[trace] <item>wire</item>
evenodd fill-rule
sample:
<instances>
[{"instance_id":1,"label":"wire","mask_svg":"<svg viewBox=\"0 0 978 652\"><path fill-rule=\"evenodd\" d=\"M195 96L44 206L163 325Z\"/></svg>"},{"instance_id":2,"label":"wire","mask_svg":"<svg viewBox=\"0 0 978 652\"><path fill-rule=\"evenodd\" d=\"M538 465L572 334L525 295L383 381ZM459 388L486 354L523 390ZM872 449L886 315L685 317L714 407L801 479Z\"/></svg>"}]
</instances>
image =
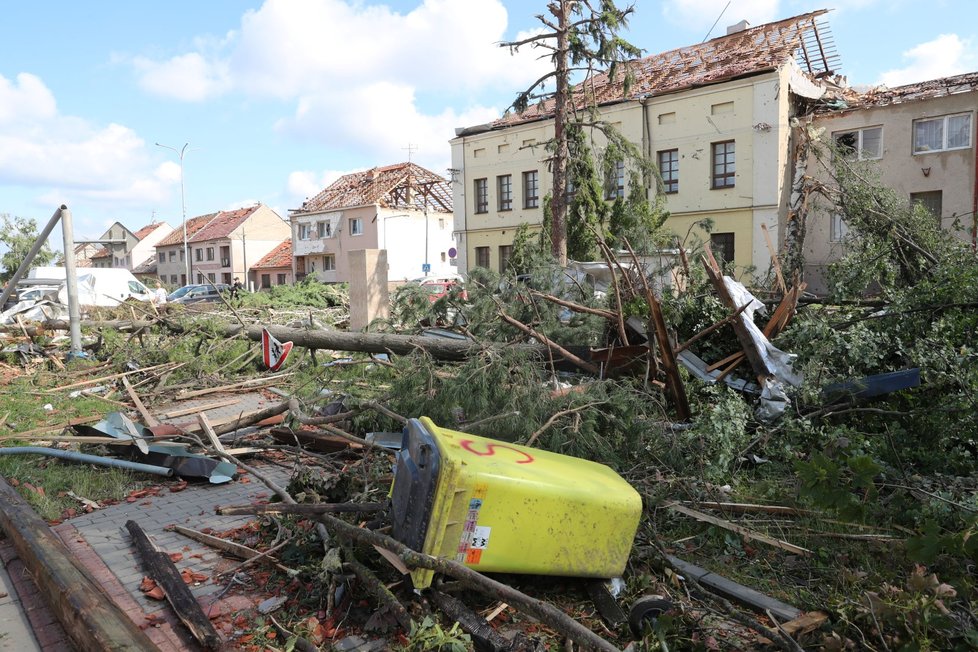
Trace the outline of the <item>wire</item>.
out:
<instances>
[{"instance_id":1,"label":"wire","mask_svg":"<svg viewBox=\"0 0 978 652\"><path fill-rule=\"evenodd\" d=\"M710 36L710 35L730 5L732 0L728 0L726 5L711 27L707 34L701 42L705 42Z\"/></svg>"}]
</instances>

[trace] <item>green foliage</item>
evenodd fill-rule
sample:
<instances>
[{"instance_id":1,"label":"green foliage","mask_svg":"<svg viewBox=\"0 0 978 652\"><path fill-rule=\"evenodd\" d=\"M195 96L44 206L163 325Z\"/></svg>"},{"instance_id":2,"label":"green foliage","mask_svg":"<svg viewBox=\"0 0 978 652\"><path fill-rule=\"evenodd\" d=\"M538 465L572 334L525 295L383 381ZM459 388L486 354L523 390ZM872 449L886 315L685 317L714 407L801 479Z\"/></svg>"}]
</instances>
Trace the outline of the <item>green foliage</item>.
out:
<instances>
[{"instance_id":1,"label":"green foliage","mask_svg":"<svg viewBox=\"0 0 978 652\"><path fill-rule=\"evenodd\" d=\"M434 619L430 616L426 616L420 624L412 621L407 643L396 648L408 652L470 652L473 648L470 636L462 631L459 623L455 623L447 631Z\"/></svg>"},{"instance_id":2,"label":"green foliage","mask_svg":"<svg viewBox=\"0 0 978 652\"><path fill-rule=\"evenodd\" d=\"M796 461L795 468L801 482L801 496L812 501L816 506L834 510L847 519L864 519L866 502L876 499L877 492L874 480L881 469L868 455L849 455L842 451L838 460L820 452L813 453L809 461Z\"/></svg>"},{"instance_id":3,"label":"green foliage","mask_svg":"<svg viewBox=\"0 0 978 652\"><path fill-rule=\"evenodd\" d=\"M39 234L38 226L35 219L13 216L6 214L0 214L0 241L8 250L0 256L0 283L4 283L10 279L27 255L34 244ZM57 254L50 249L46 242L37 253L30 266L31 268L48 265L55 260Z\"/></svg>"},{"instance_id":4,"label":"green foliage","mask_svg":"<svg viewBox=\"0 0 978 652\"><path fill-rule=\"evenodd\" d=\"M673 455L665 457L673 468L687 472L694 472L706 480L723 480L729 477L734 462L750 441L753 433L748 428L750 417L750 407L741 396L724 385L700 386L694 398L695 415L692 428L675 433L676 443Z\"/></svg>"},{"instance_id":5,"label":"green foliage","mask_svg":"<svg viewBox=\"0 0 978 652\"><path fill-rule=\"evenodd\" d=\"M236 305L244 307L263 308L276 308L280 309L302 307L324 308L348 305L349 301L346 285L322 283L311 277L307 277L294 285L280 285L252 293L243 292L239 293Z\"/></svg>"}]
</instances>

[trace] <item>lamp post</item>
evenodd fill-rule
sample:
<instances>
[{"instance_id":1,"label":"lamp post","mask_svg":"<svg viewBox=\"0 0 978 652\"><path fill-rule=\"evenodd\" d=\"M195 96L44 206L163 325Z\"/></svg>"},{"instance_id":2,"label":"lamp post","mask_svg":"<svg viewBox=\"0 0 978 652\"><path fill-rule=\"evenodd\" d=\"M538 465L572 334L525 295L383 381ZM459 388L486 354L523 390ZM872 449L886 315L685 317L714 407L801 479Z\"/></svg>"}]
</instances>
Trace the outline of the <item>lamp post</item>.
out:
<instances>
[{"instance_id":1,"label":"lamp post","mask_svg":"<svg viewBox=\"0 0 978 652\"><path fill-rule=\"evenodd\" d=\"M192 283L190 264L190 254L188 249L187 236L187 224L184 185L184 169L183 162L189 143L187 143L179 150L171 146L161 144L156 142L156 146L172 150L177 153L180 161L181 181L182 228L183 232L183 251L185 259L185 266L186 284Z\"/></svg>"}]
</instances>

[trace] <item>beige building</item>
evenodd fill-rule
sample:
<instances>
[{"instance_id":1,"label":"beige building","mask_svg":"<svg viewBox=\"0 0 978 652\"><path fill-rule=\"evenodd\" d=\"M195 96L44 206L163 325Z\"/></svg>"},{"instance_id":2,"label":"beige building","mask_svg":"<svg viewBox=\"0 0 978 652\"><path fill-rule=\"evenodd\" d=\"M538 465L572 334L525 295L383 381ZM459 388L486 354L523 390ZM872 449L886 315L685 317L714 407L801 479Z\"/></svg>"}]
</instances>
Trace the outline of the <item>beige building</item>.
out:
<instances>
[{"instance_id":1,"label":"beige building","mask_svg":"<svg viewBox=\"0 0 978 652\"><path fill-rule=\"evenodd\" d=\"M254 206L197 217L187 221L187 246L190 256L191 279L193 283L220 283L231 284L236 277L243 283L247 281L249 266L258 261L289 237L289 225L268 206L259 203ZM157 246L157 267L160 280L171 285L186 285L186 265L181 259L183 244L183 230L181 226Z\"/></svg>"},{"instance_id":2,"label":"beige building","mask_svg":"<svg viewBox=\"0 0 978 652\"><path fill-rule=\"evenodd\" d=\"M872 162L878 169L883 185L896 190L910 201L918 202L930 209L942 226L953 230L962 238L974 243L978 204L976 182L975 111L978 106L978 72L893 88L879 88L848 98L848 108L819 115L813 125L825 131L824 138L850 150L852 159ZM806 277L810 290L821 293L826 290L826 266L839 256L847 227L841 216L821 209L809 215L805 243ZM823 170L822 181L827 181Z\"/></svg>"},{"instance_id":3,"label":"beige building","mask_svg":"<svg viewBox=\"0 0 978 652\"><path fill-rule=\"evenodd\" d=\"M310 275L324 282L350 282L349 255L351 251L387 249L386 261L389 281L394 284L429 274L442 275L455 271L450 254L454 246L452 235L452 200L448 182L442 177L414 163L402 163L344 175L298 209L290 210L293 246L294 275L298 281Z\"/></svg>"},{"instance_id":4,"label":"beige building","mask_svg":"<svg viewBox=\"0 0 978 652\"><path fill-rule=\"evenodd\" d=\"M833 73L836 61L820 54L829 37L822 10L751 28L744 21L729 28L727 35L699 44L643 58L629 63L634 79L626 97L622 83L600 74L585 85L597 96L601 119L612 124L660 168L670 215L665 226L684 241L690 233L713 243L714 250L743 267L754 265L762 273L769 268L770 254L760 227L766 226L775 242L779 241L790 189L790 119L828 90L819 80ZM541 225L544 198L552 189L552 178L547 166L550 155L543 146L553 135L553 102L549 101L520 114L507 115L490 124L456 130L452 153L455 230L460 241L458 269L464 272L478 265L503 270L512 251L513 234L519 224ZM608 200L627 195L628 168L619 163L615 178L607 180ZM712 236L695 226L706 217L714 221ZM591 140L599 157L604 144L598 135Z\"/></svg>"},{"instance_id":5,"label":"beige building","mask_svg":"<svg viewBox=\"0 0 978 652\"><path fill-rule=\"evenodd\" d=\"M154 222L141 228L134 232L119 222L115 222L99 239L103 243L100 249L89 257L90 266L100 268L122 268L133 271L150 267L155 259L155 246L174 230L167 222Z\"/></svg>"}]
</instances>

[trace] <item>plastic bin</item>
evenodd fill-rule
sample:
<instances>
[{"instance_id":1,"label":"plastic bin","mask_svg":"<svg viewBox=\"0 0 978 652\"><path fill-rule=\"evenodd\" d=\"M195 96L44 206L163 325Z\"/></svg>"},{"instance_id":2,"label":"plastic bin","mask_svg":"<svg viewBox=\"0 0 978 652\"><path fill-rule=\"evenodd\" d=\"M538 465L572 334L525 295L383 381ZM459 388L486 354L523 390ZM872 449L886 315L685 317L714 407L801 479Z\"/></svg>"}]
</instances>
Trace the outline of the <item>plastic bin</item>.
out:
<instances>
[{"instance_id":1,"label":"plastic bin","mask_svg":"<svg viewBox=\"0 0 978 652\"><path fill-rule=\"evenodd\" d=\"M623 574L641 514L641 499L638 493L609 467L594 462L437 427L428 417L409 420L397 458L392 493L393 537L412 548L434 556L454 559L482 572L498 572L608 578ZM420 569L411 573L415 588L429 587L433 572Z\"/></svg>"}]
</instances>

